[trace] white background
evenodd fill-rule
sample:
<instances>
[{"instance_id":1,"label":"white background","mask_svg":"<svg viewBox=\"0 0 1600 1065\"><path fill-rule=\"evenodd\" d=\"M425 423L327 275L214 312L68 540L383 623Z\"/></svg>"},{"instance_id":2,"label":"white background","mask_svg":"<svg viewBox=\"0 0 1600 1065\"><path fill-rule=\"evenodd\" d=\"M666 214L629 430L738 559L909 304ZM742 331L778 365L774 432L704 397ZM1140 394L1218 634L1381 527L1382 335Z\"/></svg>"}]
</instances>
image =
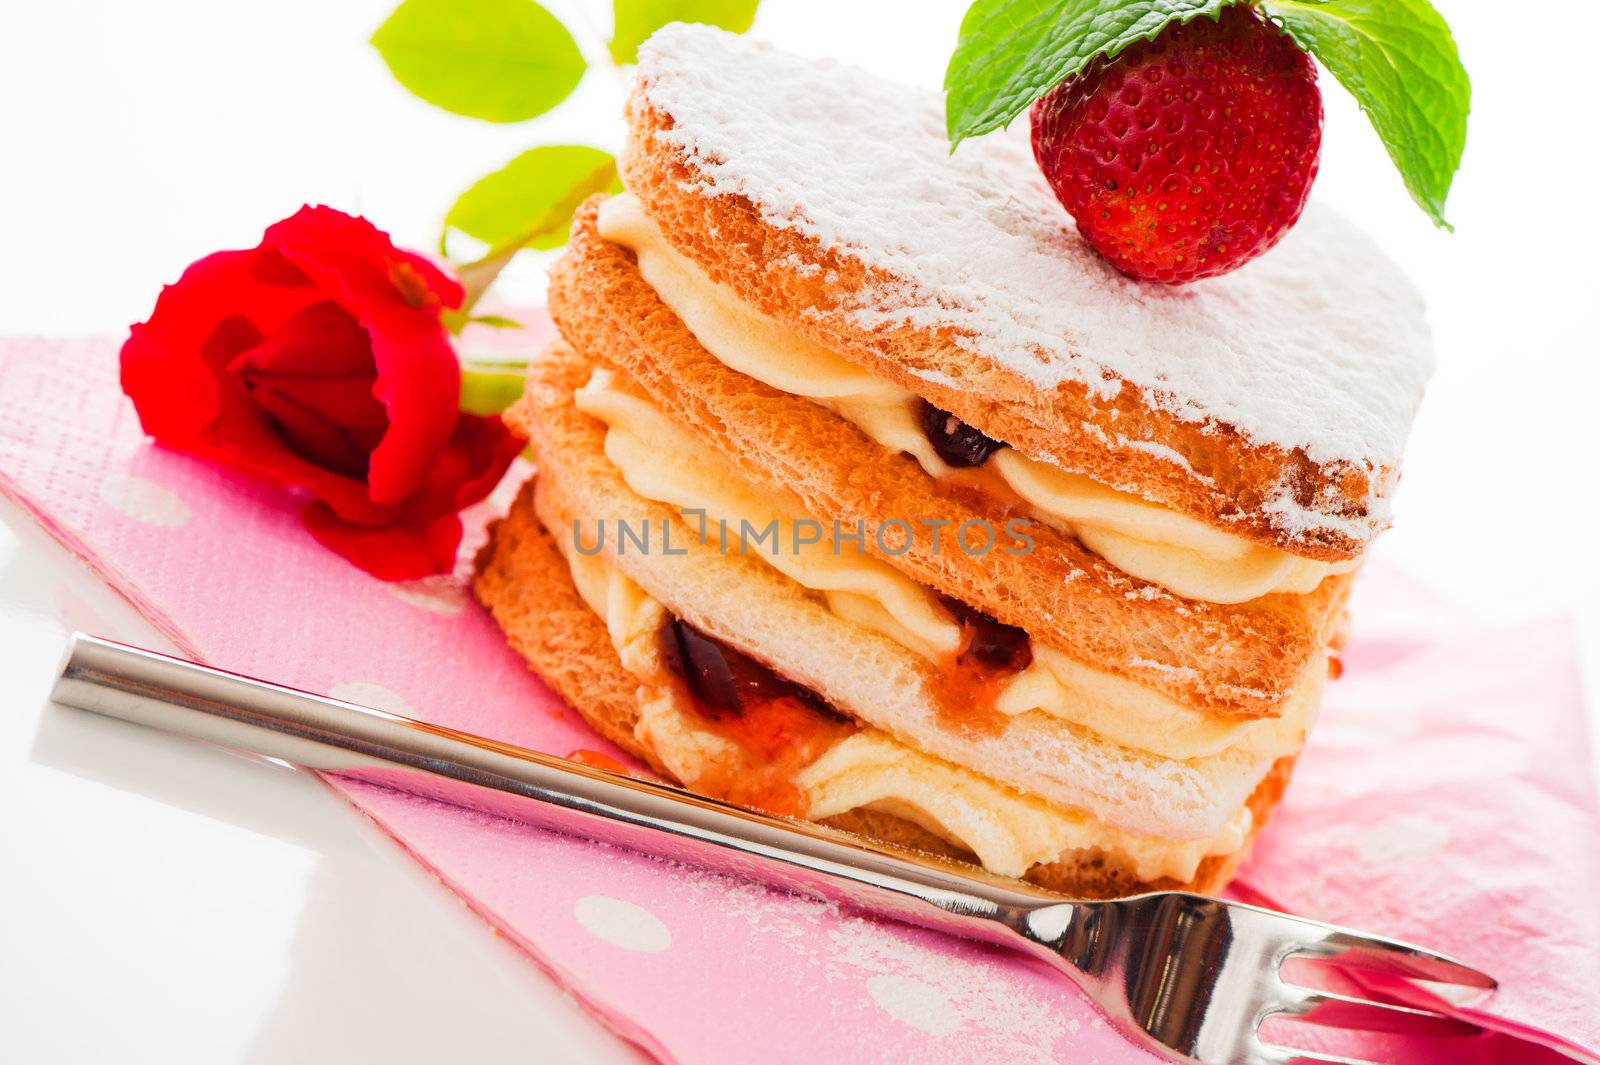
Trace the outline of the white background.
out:
<instances>
[{"instance_id":1,"label":"white background","mask_svg":"<svg viewBox=\"0 0 1600 1065\"><path fill-rule=\"evenodd\" d=\"M409 1060L627 1060L628 1054L354 816L305 778L44 708L43 698L64 631L76 625L155 643L153 636L9 508L0 514L0 850L11 869L0 881L0 1026L15 1060L297 1061L312 1052ZM253 246L264 226L310 201L365 214L406 244L431 248L443 210L475 178L537 142L581 141L617 148L622 79L600 67L559 110L533 123L502 127L446 115L411 98L365 41L390 8L387 0L5 1L0 14L0 333L119 334L148 313L159 287L212 249ZM1590 676L1600 678L1600 566L1595 560L1600 351L1592 329L1600 288L1594 71L1582 36L1590 4L1545 2L1509 36L1505 4L1440 0L1475 82L1468 150L1448 211L1457 233L1436 232L1411 202L1364 118L1326 77L1328 123L1317 193L1362 221L1410 271L1429 299L1440 366L1414 433L1397 521L1377 550L1481 615L1506 623L1558 610L1577 617ZM937 85L964 5L958 0L767 0L756 31L806 53L835 55L902 79ZM602 59L606 4L550 4L587 32L586 49ZM533 260L515 267L505 297L536 300L543 272Z\"/></svg>"}]
</instances>

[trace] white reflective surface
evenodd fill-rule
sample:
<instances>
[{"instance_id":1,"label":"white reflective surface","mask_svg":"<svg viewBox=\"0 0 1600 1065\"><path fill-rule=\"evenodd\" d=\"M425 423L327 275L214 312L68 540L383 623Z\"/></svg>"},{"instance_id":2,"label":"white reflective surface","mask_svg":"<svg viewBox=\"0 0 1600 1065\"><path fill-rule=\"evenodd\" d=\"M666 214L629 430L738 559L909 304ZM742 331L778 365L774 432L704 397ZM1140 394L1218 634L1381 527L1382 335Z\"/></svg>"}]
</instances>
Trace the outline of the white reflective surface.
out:
<instances>
[{"instance_id":1,"label":"white reflective surface","mask_svg":"<svg viewBox=\"0 0 1600 1065\"><path fill-rule=\"evenodd\" d=\"M371 824L309 775L45 703L67 633L77 627L168 650L158 635L7 503L0 507L0 920L0 1059L17 1063L386 1061L391 1063L638 1062L642 1056L603 1031L581 1008Z\"/></svg>"}]
</instances>

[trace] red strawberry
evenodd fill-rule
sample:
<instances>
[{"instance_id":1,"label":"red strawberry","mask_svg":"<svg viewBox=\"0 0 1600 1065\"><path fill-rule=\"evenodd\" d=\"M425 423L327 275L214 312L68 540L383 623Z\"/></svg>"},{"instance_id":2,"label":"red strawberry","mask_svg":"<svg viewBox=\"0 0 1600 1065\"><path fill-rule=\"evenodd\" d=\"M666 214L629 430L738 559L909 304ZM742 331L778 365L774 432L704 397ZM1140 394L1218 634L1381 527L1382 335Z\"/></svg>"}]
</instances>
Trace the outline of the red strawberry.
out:
<instances>
[{"instance_id":1,"label":"red strawberry","mask_svg":"<svg viewBox=\"0 0 1600 1065\"><path fill-rule=\"evenodd\" d=\"M1118 269L1140 280L1176 284L1229 272L1271 248L1299 218L1318 167L1323 111L1313 60L1274 25L1248 6L1229 6L1216 21L1202 17L1131 46L1109 61L1098 59L1036 101L1032 111L1032 144L1039 167L1087 240Z\"/></svg>"}]
</instances>

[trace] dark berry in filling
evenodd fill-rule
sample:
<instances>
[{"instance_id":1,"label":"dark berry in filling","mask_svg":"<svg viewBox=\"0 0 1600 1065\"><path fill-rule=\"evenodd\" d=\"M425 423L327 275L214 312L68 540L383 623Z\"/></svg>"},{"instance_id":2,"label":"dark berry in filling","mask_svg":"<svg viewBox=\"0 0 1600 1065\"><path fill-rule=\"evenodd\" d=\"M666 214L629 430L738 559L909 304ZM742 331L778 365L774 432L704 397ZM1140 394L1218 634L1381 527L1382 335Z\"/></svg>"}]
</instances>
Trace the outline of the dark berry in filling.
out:
<instances>
[{"instance_id":1,"label":"dark berry in filling","mask_svg":"<svg viewBox=\"0 0 1600 1065\"><path fill-rule=\"evenodd\" d=\"M779 676L762 663L706 635L680 619L671 616L663 626L661 634L662 650L669 669L684 679L692 696L705 714L715 720L728 716L740 717L753 703L788 698L798 699L809 708L834 718L843 719L827 702L814 692Z\"/></svg>"},{"instance_id":2,"label":"dark berry in filling","mask_svg":"<svg viewBox=\"0 0 1600 1065\"><path fill-rule=\"evenodd\" d=\"M1026 633L1020 628L1002 623L986 614L952 597L940 596L940 602L955 618L962 627L966 638L959 659L962 663L974 664L990 670L1021 671L1032 663L1031 643Z\"/></svg>"},{"instance_id":3,"label":"dark berry in filling","mask_svg":"<svg viewBox=\"0 0 1600 1065\"><path fill-rule=\"evenodd\" d=\"M959 468L972 468L982 466L994 452L1003 445L953 415L941 410L925 400L920 400L920 421L923 432L941 459L951 466Z\"/></svg>"}]
</instances>

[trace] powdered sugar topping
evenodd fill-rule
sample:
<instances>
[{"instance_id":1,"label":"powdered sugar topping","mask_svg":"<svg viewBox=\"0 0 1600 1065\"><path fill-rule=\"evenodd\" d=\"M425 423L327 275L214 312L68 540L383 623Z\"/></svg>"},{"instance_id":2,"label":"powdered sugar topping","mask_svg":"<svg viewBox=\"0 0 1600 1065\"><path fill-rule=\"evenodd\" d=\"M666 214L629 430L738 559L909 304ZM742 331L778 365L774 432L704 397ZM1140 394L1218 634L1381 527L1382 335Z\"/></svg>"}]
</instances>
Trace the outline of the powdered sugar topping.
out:
<instances>
[{"instance_id":1,"label":"powdered sugar topping","mask_svg":"<svg viewBox=\"0 0 1600 1065\"><path fill-rule=\"evenodd\" d=\"M740 194L755 203L769 224L797 230L895 280L859 294L855 315L864 326L897 323L954 327L965 346L1045 389L1072 380L1111 395L1128 382L1151 403L1189 421L1231 424L1253 442L1302 449L1313 462L1396 468L1433 361L1419 298L1398 268L1337 213L1313 204L1278 248L1233 274L1173 290L1129 281L1104 262L1083 240L1042 179L1020 133L992 135L949 153L938 94L893 84L846 65L798 58L758 42L699 26L673 25L661 31L641 49L639 72L648 102L674 119L677 127L664 135L696 164L711 194Z\"/></svg>"}]
</instances>

